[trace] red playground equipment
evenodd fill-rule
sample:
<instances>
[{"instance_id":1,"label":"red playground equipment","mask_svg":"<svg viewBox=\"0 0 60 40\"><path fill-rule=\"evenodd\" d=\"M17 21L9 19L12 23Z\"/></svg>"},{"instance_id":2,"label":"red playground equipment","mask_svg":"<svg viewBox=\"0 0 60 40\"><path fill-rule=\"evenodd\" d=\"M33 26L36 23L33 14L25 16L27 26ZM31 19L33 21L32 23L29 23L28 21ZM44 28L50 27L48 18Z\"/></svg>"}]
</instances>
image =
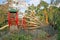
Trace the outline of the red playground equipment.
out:
<instances>
[{"instance_id":1,"label":"red playground equipment","mask_svg":"<svg viewBox=\"0 0 60 40\"><path fill-rule=\"evenodd\" d=\"M12 9L12 11L11 9L8 13L8 20L9 28L13 30L15 30L13 29L17 26L18 29L19 27L18 28L19 23L18 25L19 22L18 17L18 11ZM24 29L26 29L26 24L27 26L26 22L26 18L24 16L21 21L22 27Z\"/></svg>"},{"instance_id":2,"label":"red playground equipment","mask_svg":"<svg viewBox=\"0 0 60 40\"><path fill-rule=\"evenodd\" d=\"M22 26L25 30L27 27L26 18L24 17L23 17L22 22Z\"/></svg>"},{"instance_id":3,"label":"red playground equipment","mask_svg":"<svg viewBox=\"0 0 60 40\"><path fill-rule=\"evenodd\" d=\"M19 26L18 25L18 12L16 11L9 11L8 14L8 21L9 27L13 25Z\"/></svg>"}]
</instances>

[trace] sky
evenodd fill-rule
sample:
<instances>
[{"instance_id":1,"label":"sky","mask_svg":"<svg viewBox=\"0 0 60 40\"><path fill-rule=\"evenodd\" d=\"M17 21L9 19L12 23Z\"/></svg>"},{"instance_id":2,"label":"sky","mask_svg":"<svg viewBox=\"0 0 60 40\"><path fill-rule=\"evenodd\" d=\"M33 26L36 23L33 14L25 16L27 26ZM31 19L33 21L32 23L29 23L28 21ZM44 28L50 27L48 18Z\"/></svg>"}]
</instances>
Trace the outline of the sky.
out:
<instances>
[{"instance_id":1,"label":"sky","mask_svg":"<svg viewBox=\"0 0 60 40\"><path fill-rule=\"evenodd\" d=\"M5 0L0 0L0 4L2 4L3 1L7 1ZM50 0L43 0L46 1L48 3L50 3ZM32 1L30 0L24 0L27 2ZM33 1L34 1L35 0L33 0ZM36 1L37 1L38 0L36 0Z\"/></svg>"},{"instance_id":2,"label":"sky","mask_svg":"<svg viewBox=\"0 0 60 40\"><path fill-rule=\"evenodd\" d=\"M40 1L41 0L29 0L31 1L26 0L27 4L31 4L30 5L34 4L34 6L37 6L38 3L39 5Z\"/></svg>"},{"instance_id":3,"label":"sky","mask_svg":"<svg viewBox=\"0 0 60 40\"><path fill-rule=\"evenodd\" d=\"M0 0L0 4L6 4L7 2L7 0Z\"/></svg>"},{"instance_id":4,"label":"sky","mask_svg":"<svg viewBox=\"0 0 60 40\"><path fill-rule=\"evenodd\" d=\"M40 0L24 0L27 2L25 3L30 5L34 4L34 6L37 6L40 2ZM5 4L7 3L7 0L0 0L0 4ZM20 11L24 12L26 9L26 7L23 7L23 9L22 7ZM50 0L43 0L46 2L50 4ZM3 2L4 2L5 3L3 3Z\"/></svg>"}]
</instances>

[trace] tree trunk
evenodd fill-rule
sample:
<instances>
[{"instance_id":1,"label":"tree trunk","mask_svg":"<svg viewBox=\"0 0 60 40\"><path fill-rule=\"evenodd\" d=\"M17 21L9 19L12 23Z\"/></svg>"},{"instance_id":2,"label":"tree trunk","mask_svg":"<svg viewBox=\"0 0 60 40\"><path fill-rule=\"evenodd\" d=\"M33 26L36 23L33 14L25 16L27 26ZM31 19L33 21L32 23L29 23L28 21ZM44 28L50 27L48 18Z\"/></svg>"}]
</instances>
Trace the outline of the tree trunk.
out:
<instances>
[{"instance_id":1,"label":"tree trunk","mask_svg":"<svg viewBox=\"0 0 60 40\"><path fill-rule=\"evenodd\" d=\"M45 20L46 24L48 24L48 15L46 9L44 10Z\"/></svg>"}]
</instances>

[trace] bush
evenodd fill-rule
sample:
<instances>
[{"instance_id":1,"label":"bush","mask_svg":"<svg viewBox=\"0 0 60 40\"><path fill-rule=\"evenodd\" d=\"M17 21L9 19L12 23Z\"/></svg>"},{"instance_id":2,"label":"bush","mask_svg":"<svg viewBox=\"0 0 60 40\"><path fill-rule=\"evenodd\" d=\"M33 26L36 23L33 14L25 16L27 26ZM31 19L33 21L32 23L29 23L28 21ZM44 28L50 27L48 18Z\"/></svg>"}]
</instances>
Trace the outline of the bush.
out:
<instances>
[{"instance_id":1,"label":"bush","mask_svg":"<svg viewBox=\"0 0 60 40\"><path fill-rule=\"evenodd\" d=\"M4 37L3 39L6 40L32 40L32 39L31 35L21 34L15 33Z\"/></svg>"}]
</instances>

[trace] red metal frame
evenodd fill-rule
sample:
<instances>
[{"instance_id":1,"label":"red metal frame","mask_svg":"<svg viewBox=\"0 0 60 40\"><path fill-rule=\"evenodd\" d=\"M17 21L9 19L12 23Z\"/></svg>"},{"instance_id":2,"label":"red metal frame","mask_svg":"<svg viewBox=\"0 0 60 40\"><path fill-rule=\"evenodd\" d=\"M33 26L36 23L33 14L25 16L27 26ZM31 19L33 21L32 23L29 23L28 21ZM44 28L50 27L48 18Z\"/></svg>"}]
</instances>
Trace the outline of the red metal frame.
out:
<instances>
[{"instance_id":1,"label":"red metal frame","mask_svg":"<svg viewBox=\"0 0 60 40\"><path fill-rule=\"evenodd\" d=\"M9 27L12 25L11 22L12 24L11 20L16 20L15 21L17 26L18 26L18 12L16 12L16 18L15 19L13 18L11 19L10 17L11 13L9 11L8 13L8 21Z\"/></svg>"},{"instance_id":2,"label":"red metal frame","mask_svg":"<svg viewBox=\"0 0 60 40\"><path fill-rule=\"evenodd\" d=\"M26 24L27 26L26 22L26 19L27 18L23 17L22 22L22 26L25 30L27 27Z\"/></svg>"}]
</instances>

